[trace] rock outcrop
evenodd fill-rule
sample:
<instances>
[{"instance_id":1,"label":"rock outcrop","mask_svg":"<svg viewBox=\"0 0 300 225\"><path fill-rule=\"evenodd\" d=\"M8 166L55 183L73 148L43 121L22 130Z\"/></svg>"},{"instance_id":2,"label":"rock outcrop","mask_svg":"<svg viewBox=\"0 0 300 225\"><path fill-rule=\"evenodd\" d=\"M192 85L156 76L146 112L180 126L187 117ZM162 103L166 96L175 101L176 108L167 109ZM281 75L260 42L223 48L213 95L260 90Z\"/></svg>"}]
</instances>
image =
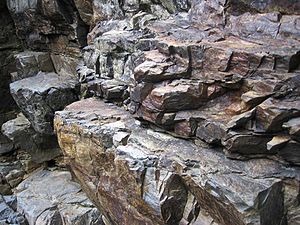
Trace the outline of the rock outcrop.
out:
<instances>
[{"instance_id":1,"label":"rock outcrop","mask_svg":"<svg viewBox=\"0 0 300 225\"><path fill-rule=\"evenodd\" d=\"M300 169L300 3L296 0L158 0L122 0L0 0L0 220L5 224L42 224L169 225L195 224L200 225L300 225ZM96 210L65 168L69 168L84 190L100 211Z\"/></svg>"},{"instance_id":2,"label":"rock outcrop","mask_svg":"<svg viewBox=\"0 0 300 225\"><path fill-rule=\"evenodd\" d=\"M246 161L239 161L226 158L220 149L214 149L199 141L194 142L173 137L169 135L143 127L126 112L111 104L107 104L100 100L92 98L71 104L63 111L56 113L55 125L60 145L64 152L65 158L87 192L104 214L111 224L220 224L224 225L239 224L260 224L265 225L274 224L294 224L300 209L298 204L300 171L298 167L290 167L268 159L253 159Z\"/></svg>"},{"instance_id":3,"label":"rock outcrop","mask_svg":"<svg viewBox=\"0 0 300 225\"><path fill-rule=\"evenodd\" d=\"M192 6L188 13L179 10L177 14L171 14L166 18L154 16L152 11L139 12L130 19L126 16L116 24L111 21L107 23L100 22L89 35L89 46L83 49L83 63L78 70L82 87L82 96L97 96L123 105L138 118L156 125L173 134L185 138L197 138L215 146L222 146L227 156L234 158L249 158L261 155L275 155L291 164L300 165L299 153L296 149L300 146L295 135L290 135L288 129L284 126L289 120L300 116L299 105L300 38L298 24L300 11L298 2L275 3L274 1L261 3L245 1L192 1ZM278 137L283 137L287 141L277 143ZM110 81L109 90L106 84ZM123 90L127 87L128 94Z\"/></svg>"}]
</instances>

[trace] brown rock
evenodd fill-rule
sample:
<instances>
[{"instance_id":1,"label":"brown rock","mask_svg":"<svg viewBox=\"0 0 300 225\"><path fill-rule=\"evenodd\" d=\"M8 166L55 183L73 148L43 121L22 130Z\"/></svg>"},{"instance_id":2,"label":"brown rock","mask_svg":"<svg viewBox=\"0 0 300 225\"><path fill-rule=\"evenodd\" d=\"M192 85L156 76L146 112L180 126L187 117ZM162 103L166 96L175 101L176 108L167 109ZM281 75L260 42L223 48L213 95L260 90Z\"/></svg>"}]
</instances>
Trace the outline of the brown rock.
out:
<instances>
[{"instance_id":1,"label":"brown rock","mask_svg":"<svg viewBox=\"0 0 300 225\"><path fill-rule=\"evenodd\" d=\"M199 147L188 141L140 127L127 113L114 106L107 104L95 99L87 99L68 106L65 111L57 112L55 121L55 125L60 145L73 171L87 192L111 223L126 224L170 224L174 225L186 221L214 221L218 224L227 225L235 224L240 225L255 223L266 225L272 224L279 225L286 217L286 211L291 218L297 208L283 203L297 199L298 193L286 191L297 186L287 186L282 180L286 175L292 180L299 180L299 171L295 168L286 168L274 161L266 159L253 159L245 162L227 159L222 152L208 148ZM126 144L113 147L113 138L116 133L125 131L131 133ZM246 143L244 139L239 143ZM274 216L270 217L271 212Z\"/></svg>"},{"instance_id":2,"label":"brown rock","mask_svg":"<svg viewBox=\"0 0 300 225\"><path fill-rule=\"evenodd\" d=\"M286 101L274 99L270 98L265 101L256 107L256 114L257 128L268 132L274 132L281 131L283 123L287 121L293 117L296 117L300 115L300 104L299 100L291 101Z\"/></svg>"}]
</instances>

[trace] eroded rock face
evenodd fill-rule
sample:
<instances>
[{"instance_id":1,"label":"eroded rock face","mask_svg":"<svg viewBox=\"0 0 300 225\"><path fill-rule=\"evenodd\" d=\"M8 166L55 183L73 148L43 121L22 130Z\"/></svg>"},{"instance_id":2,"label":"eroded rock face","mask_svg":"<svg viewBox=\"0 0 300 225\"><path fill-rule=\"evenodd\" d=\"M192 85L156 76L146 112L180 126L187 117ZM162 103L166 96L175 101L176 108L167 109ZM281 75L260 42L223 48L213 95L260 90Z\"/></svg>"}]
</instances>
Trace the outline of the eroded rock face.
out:
<instances>
[{"instance_id":1,"label":"eroded rock face","mask_svg":"<svg viewBox=\"0 0 300 225\"><path fill-rule=\"evenodd\" d=\"M87 99L71 105L56 115L55 127L66 161L89 195L103 214L104 224L165 224L276 225L299 224L299 190L300 140L299 136L300 56L300 6L297 0L227 0L180 0L142 1L128 0L121 1L85 0L7 0L0 2L0 28L4 31L0 35L0 123L2 130L0 137L0 154L11 156L22 150L30 153L32 162L50 164L60 154L53 131L53 119L55 112L78 100L79 86L82 98L97 97L105 100ZM31 224L102 224L99 213L90 207L69 201L71 197L61 191L69 203L65 202L52 189L59 189L61 184L69 190L79 191L70 181L70 176L62 172L43 171L33 175L19 188L20 208ZM19 163L10 162L0 173L1 194L10 194L26 175ZM48 185L52 190L44 195L36 189L40 185ZM42 201L32 202L31 195L39 196ZM46 177L60 181L52 186ZM11 93L19 108L14 104L8 89L10 81ZM16 116L20 109L25 116ZM167 133L152 131L150 127ZM58 202L50 198L53 193ZM142 122L142 127L134 118Z\"/></svg>"},{"instance_id":2,"label":"eroded rock face","mask_svg":"<svg viewBox=\"0 0 300 225\"><path fill-rule=\"evenodd\" d=\"M78 70L82 85L81 92L84 97L97 96L122 105L140 119L157 125L174 134L186 138L196 137L210 144L222 146L229 157L254 157L254 155L276 155L281 158L286 158L286 154L280 154L280 150L285 146L280 144L271 151L266 145L275 137L285 135L287 131L283 124L293 118L298 118L299 91L297 85L299 81L299 36L298 32L299 6L296 2L279 3L272 1L259 2L239 1L191 1L192 9L187 13L170 14L166 19L151 17L152 11L135 14L131 20L126 14L111 21L100 21L89 34L89 46L84 48L83 63ZM112 80L109 86L112 95L104 94L103 80L108 83ZM297 154L293 154L293 164L298 164ZM299 144L294 134L291 139ZM117 81L122 82L124 89L121 88Z\"/></svg>"},{"instance_id":3,"label":"eroded rock face","mask_svg":"<svg viewBox=\"0 0 300 225\"><path fill-rule=\"evenodd\" d=\"M287 167L270 159L254 159L247 161L230 160L220 151L210 148L199 142L195 144L190 141L184 140L146 128L142 128L130 115L117 107L99 100L92 98L73 103L63 111L56 113L55 126L61 148L64 152L67 161L89 195L112 224L198 224L210 222L217 224L280 224L284 221L288 222L293 220L287 218L285 212L294 215L294 210L299 211L296 205L289 205L287 201L297 201L298 191L291 199L285 196L292 193L286 190L292 188L299 188L299 172L298 168Z\"/></svg>"},{"instance_id":4,"label":"eroded rock face","mask_svg":"<svg viewBox=\"0 0 300 225\"><path fill-rule=\"evenodd\" d=\"M13 55L19 50L21 49L20 42L17 37L15 32L16 32L14 24L4 0L0 2L0 31L1 29L0 38L0 126L5 122L10 119L14 117L14 112L12 112L16 109L16 105L13 100L10 94L9 88L9 84L11 81L10 73L14 71L15 68ZM13 151L13 144L4 136L0 133L0 155L6 153Z\"/></svg>"},{"instance_id":5,"label":"eroded rock face","mask_svg":"<svg viewBox=\"0 0 300 225\"><path fill-rule=\"evenodd\" d=\"M17 1L11 0L7 0L7 5L16 25L17 30L17 34L25 46L31 49L46 50L68 54L72 53L74 55L78 54L78 47L85 44L86 38L87 27L81 19L73 1L43 1L32 0L28 1L18 0ZM69 45L70 41L74 43L74 46Z\"/></svg>"}]
</instances>

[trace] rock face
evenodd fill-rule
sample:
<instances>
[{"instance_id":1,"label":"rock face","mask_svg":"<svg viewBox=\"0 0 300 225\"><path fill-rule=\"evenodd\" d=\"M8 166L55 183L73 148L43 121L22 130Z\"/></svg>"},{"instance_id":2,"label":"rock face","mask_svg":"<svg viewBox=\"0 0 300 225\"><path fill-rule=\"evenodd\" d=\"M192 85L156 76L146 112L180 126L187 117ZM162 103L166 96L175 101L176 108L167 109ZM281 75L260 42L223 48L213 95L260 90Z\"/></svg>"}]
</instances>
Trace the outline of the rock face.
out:
<instances>
[{"instance_id":1,"label":"rock face","mask_svg":"<svg viewBox=\"0 0 300 225\"><path fill-rule=\"evenodd\" d=\"M222 146L225 153L232 158L249 158L261 155L274 155L292 164L299 165L300 161L297 150L300 145L295 135L289 135L283 124L289 120L300 116L299 105L300 50L299 45L300 36L298 25L300 11L299 4L295 1L280 3L273 1L199 1L188 2L185 9L183 2L160 2L170 14L166 17L155 14L150 7L139 13L134 11L134 16L130 20L127 13L108 22L106 17L89 33L89 45L83 49L83 64L78 67L80 77L82 96L88 97L95 96L121 104L138 118L156 125L173 134L185 138L196 138L216 146ZM277 145L270 151L267 144L275 137L288 135L289 141ZM116 3L115 9L125 7ZM98 9L91 3L92 12ZM91 13L90 20L95 20ZM290 154L284 153L290 150Z\"/></svg>"},{"instance_id":2,"label":"rock face","mask_svg":"<svg viewBox=\"0 0 300 225\"><path fill-rule=\"evenodd\" d=\"M0 5L0 140L0 195L0 223L58 224L153 225L181 225L186 224L209 225L299 225L300 133L300 6L299 0L158 0L122 0L1 0ZM97 211L67 172L53 170L53 165L64 164L60 158L62 151L66 163L101 212ZM30 174L32 170L42 165L49 168ZM14 191L17 195L17 209L13 195Z\"/></svg>"},{"instance_id":3,"label":"rock face","mask_svg":"<svg viewBox=\"0 0 300 225\"><path fill-rule=\"evenodd\" d=\"M96 225L104 225L101 218L101 215L86 196L81 190L80 185L72 181L70 172L64 171L56 171L40 170L35 172L18 186L16 190L17 206L17 210L23 214L27 220L29 225L40 224L38 225L55 224L60 225L64 224L69 225L77 224Z\"/></svg>"},{"instance_id":4,"label":"rock face","mask_svg":"<svg viewBox=\"0 0 300 225\"><path fill-rule=\"evenodd\" d=\"M2 125L2 133L14 144L13 149L20 149L25 151L31 155L31 160L36 163L40 163L48 161L57 157L61 155L61 152L57 143L56 137L52 135L47 135L41 134L35 131L32 127L30 122L23 114L19 114L15 119L10 120Z\"/></svg>"},{"instance_id":5,"label":"rock face","mask_svg":"<svg viewBox=\"0 0 300 225\"><path fill-rule=\"evenodd\" d=\"M288 167L269 159L255 159L244 161L229 160L222 152L211 148L199 141L195 142L184 140L140 126L129 114L117 107L93 98L70 104L64 111L56 112L55 125L60 145L64 152L65 158L87 192L104 214L111 224L173 224L263 224L291 224L296 221L300 208L296 202L299 194L299 168Z\"/></svg>"},{"instance_id":6,"label":"rock face","mask_svg":"<svg viewBox=\"0 0 300 225\"><path fill-rule=\"evenodd\" d=\"M79 53L79 47L85 44L86 40L87 27L80 17L73 1L43 1L31 0L27 1L21 0L7 0L7 6L15 23L18 37L22 40L23 44L26 48L50 51L54 53L71 54L75 56ZM69 41L73 43L73 45L69 45Z\"/></svg>"},{"instance_id":7,"label":"rock face","mask_svg":"<svg viewBox=\"0 0 300 225\"><path fill-rule=\"evenodd\" d=\"M15 104L9 90L9 84L11 81L10 72L14 72L13 71L15 67L13 54L21 48L20 43L16 35L16 30L8 9L4 1L1 1L0 6L0 22L1 20L0 27L1 32L0 35L0 89L0 126L5 122L15 116L13 111L17 108ZM0 131L0 155L13 151L13 145Z\"/></svg>"}]
</instances>

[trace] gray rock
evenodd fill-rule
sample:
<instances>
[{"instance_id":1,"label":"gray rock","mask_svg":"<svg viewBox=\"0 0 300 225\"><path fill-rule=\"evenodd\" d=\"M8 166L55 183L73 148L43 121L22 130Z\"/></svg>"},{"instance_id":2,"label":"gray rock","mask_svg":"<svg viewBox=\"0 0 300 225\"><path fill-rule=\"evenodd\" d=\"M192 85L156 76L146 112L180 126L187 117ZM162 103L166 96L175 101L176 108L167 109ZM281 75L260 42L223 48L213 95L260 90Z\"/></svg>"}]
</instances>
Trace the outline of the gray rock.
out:
<instances>
[{"instance_id":1,"label":"gray rock","mask_svg":"<svg viewBox=\"0 0 300 225\"><path fill-rule=\"evenodd\" d=\"M32 174L16 188L17 204L18 212L22 213L28 221L29 225L63 224L70 225L80 224L93 225L103 225L100 212L98 211L82 191L79 184L75 183L72 179L70 172L54 170L55 171L39 170Z\"/></svg>"},{"instance_id":2,"label":"gray rock","mask_svg":"<svg viewBox=\"0 0 300 225\"><path fill-rule=\"evenodd\" d=\"M25 78L35 76L39 71L46 72L54 72L54 69L52 61L50 57L50 54L46 52L39 52L25 51L27 52L22 52L15 55L16 61L16 66L17 72L16 74L12 76L12 81L16 81Z\"/></svg>"},{"instance_id":3,"label":"gray rock","mask_svg":"<svg viewBox=\"0 0 300 225\"><path fill-rule=\"evenodd\" d=\"M0 133L0 155L8 153L14 151L14 146L13 144L7 137Z\"/></svg>"},{"instance_id":4,"label":"gray rock","mask_svg":"<svg viewBox=\"0 0 300 225\"><path fill-rule=\"evenodd\" d=\"M14 196L1 196L0 194L0 224L2 225L11 224L26 225L27 223L25 219L20 213L16 212L16 209L12 207L11 203L12 199L15 203L15 199L16 200Z\"/></svg>"},{"instance_id":5,"label":"gray rock","mask_svg":"<svg viewBox=\"0 0 300 225\"><path fill-rule=\"evenodd\" d=\"M47 73L39 72L36 76L24 79L14 82L10 84L11 93L16 102L23 113L28 119L31 122L32 126L36 132L49 135L53 134L53 122L54 112L58 110L62 109L68 104L72 102L77 100L77 86L78 82L74 78L61 76L57 74L53 73Z\"/></svg>"},{"instance_id":6,"label":"gray rock","mask_svg":"<svg viewBox=\"0 0 300 225\"><path fill-rule=\"evenodd\" d=\"M55 136L48 135L37 133L31 126L31 124L27 118L23 114L19 114L16 118L7 122L2 125L2 132L5 136L9 138L14 145L14 148L23 150L27 152L31 155L31 160L36 163L41 163L55 158L61 155L61 152L57 143L57 140Z\"/></svg>"},{"instance_id":7,"label":"gray rock","mask_svg":"<svg viewBox=\"0 0 300 225\"><path fill-rule=\"evenodd\" d=\"M300 118L298 117L293 119L292 119L283 124L283 128L287 128L289 130L289 134L295 139L299 141L300 141Z\"/></svg>"}]
</instances>

